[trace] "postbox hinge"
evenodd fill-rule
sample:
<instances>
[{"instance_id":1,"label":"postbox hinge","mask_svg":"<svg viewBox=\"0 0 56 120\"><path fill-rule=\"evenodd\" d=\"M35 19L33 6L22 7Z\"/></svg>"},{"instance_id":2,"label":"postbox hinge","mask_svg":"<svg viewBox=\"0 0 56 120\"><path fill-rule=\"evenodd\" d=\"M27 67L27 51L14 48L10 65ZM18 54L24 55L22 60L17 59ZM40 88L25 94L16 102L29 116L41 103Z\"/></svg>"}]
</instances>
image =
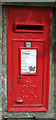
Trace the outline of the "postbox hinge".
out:
<instances>
[{"instance_id":1,"label":"postbox hinge","mask_svg":"<svg viewBox=\"0 0 56 120\"><path fill-rule=\"evenodd\" d=\"M12 79L12 90L13 88L13 77Z\"/></svg>"}]
</instances>

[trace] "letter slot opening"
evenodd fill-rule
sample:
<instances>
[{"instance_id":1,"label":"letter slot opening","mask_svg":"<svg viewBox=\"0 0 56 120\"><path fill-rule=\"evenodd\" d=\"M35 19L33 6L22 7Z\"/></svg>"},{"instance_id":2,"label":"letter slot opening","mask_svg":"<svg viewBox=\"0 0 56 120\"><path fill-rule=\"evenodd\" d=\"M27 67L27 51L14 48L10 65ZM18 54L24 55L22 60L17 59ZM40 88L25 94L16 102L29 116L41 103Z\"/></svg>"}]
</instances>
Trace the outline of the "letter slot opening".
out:
<instances>
[{"instance_id":1,"label":"letter slot opening","mask_svg":"<svg viewBox=\"0 0 56 120\"><path fill-rule=\"evenodd\" d=\"M42 33L43 33L44 27L44 25L43 24L33 25L26 25L22 24L24 25L20 24L15 24L15 32L16 32L20 33L18 32L24 33L22 32L28 33L26 32L36 33L34 32L39 33L37 32Z\"/></svg>"}]
</instances>

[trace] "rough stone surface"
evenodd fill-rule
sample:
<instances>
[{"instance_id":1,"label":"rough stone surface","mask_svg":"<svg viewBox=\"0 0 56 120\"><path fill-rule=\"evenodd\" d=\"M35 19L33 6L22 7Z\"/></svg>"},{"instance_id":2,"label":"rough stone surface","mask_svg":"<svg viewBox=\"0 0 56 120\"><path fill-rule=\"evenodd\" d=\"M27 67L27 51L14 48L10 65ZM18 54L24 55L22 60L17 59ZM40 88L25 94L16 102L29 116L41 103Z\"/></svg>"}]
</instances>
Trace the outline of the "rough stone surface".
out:
<instances>
[{"instance_id":1,"label":"rough stone surface","mask_svg":"<svg viewBox=\"0 0 56 120\"><path fill-rule=\"evenodd\" d=\"M55 97L54 102L55 103L54 110L54 118L56 118L56 10L55 8L53 12L54 22L54 91L55 89L54 93Z\"/></svg>"},{"instance_id":2,"label":"rough stone surface","mask_svg":"<svg viewBox=\"0 0 56 120\"><path fill-rule=\"evenodd\" d=\"M32 117L39 118L54 118L54 68L53 53L53 48L54 42L52 34L52 29L53 31L52 27L51 28L51 35L50 50L50 75L49 90L49 110L46 112L8 112L7 109L7 24L6 17L7 19L6 13L7 7L3 7L2 18L3 25L2 38L3 36L2 43L2 114L3 118L19 118L17 119L22 118L34 118ZM51 26L52 26L53 20L52 22L51 20ZM53 19L52 17L51 19Z\"/></svg>"},{"instance_id":3,"label":"rough stone surface","mask_svg":"<svg viewBox=\"0 0 56 120\"><path fill-rule=\"evenodd\" d=\"M1 25L2 21L2 10L1 1L0 3L0 120L2 117L2 25L1 27L2 23Z\"/></svg>"}]
</instances>

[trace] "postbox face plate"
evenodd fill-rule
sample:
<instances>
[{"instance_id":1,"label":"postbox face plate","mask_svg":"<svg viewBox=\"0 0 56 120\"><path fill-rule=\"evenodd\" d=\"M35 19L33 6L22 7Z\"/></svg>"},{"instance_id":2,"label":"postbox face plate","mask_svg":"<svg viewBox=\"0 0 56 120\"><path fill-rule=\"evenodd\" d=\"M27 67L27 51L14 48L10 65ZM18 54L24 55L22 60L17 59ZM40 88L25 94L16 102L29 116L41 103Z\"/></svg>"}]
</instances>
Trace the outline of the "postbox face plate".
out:
<instances>
[{"instance_id":1,"label":"postbox face plate","mask_svg":"<svg viewBox=\"0 0 56 120\"><path fill-rule=\"evenodd\" d=\"M43 57L41 60L40 57L44 56L43 55L43 43L36 42L35 45L36 49L33 47L32 49L28 48L30 49L26 48L28 49L23 48L25 49L22 48L21 51L19 47L21 46L24 47L24 42L13 42L12 48L13 50L13 54L12 52L13 56L13 58L12 65L14 61L14 65L12 69L13 70L14 68L14 74L13 72L14 76L13 79L14 83L14 87L13 98L13 102L14 106L21 105L21 104L24 105L32 105L37 104L35 105L39 104L42 104L42 81L43 69L42 71L43 65ZM39 68L37 68L37 72L35 68L33 72L33 70L32 71L32 72L29 71L29 67L33 66L32 67L31 69L32 69L35 67L37 66L35 65L40 64L39 65ZM22 56L22 51L24 55L26 52L28 55L26 60L26 57L25 59L26 55ZM30 57L34 57L31 62L30 59L31 61ZM37 56L37 52L38 50L39 54ZM34 47L34 43L33 41L33 45ZM31 63L35 62L34 63L34 64ZM30 56L29 54L30 52ZM19 58L21 57L21 59ZM30 64L29 62L30 60ZM38 63L36 64L36 62ZM21 73L20 71L21 69ZM20 55L21 53L21 56ZM22 58L23 57L25 58ZM38 60L39 59L39 62ZM20 62L21 61L21 64Z\"/></svg>"},{"instance_id":2,"label":"postbox face plate","mask_svg":"<svg viewBox=\"0 0 56 120\"><path fill-rule=\"evenodd\" d=\"M40 8L16 8L12 7L11 9L10 6L7 10L7 82L8 80L7 89L7 98L8 102L7 107L8 107L8 111L47 111L48 109L48 100L49 82L49 65L50 47L50 9ZM47 16L47 17L45 16L46 14ZM34 18L33 16L34 14ZM14 13L16 14L13 14ZM40 14L37 14L38 13Z\"/></svg>"}]
</instances>

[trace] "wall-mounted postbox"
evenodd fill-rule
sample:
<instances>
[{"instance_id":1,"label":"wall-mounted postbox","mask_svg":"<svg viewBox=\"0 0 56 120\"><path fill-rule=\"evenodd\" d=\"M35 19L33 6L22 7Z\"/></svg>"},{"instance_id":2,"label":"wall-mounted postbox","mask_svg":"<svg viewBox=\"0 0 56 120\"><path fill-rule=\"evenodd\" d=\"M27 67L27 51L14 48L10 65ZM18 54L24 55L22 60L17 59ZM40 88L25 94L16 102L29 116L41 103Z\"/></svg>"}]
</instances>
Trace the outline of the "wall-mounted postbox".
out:
<instances>
[{"instance_id":1,"label":"wall-mounted postbox","mask_svg":"<svg viewBox=\"0 0 56 120\"><path fill-rule=\"evenodd\" d=\"M14 7L9 7L7 10L7 89L8 111L47 111L48 109L48 102L49 84L49 65L50 47L50 13L51 13L49 8L26 8L18 7L20 8Z\"/></svg>"}]
</instances>

